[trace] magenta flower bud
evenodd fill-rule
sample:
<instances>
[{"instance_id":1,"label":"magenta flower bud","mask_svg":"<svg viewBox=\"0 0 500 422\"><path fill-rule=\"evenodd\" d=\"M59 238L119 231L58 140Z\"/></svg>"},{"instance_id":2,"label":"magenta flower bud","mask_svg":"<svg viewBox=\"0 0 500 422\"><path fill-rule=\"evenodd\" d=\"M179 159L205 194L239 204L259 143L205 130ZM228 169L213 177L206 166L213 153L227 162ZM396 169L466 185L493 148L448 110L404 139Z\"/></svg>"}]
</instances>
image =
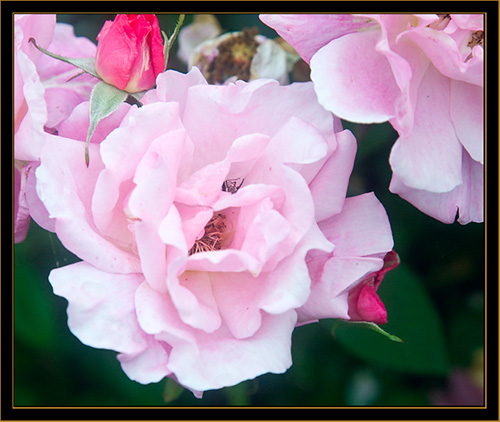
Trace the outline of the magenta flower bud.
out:
<instances>
[{"instance_id":1,"label":"magenta flower bud","mask_svg":"<svg viewBox=\"0 0 500 422\"><path fill-rule=\"evenodd\" d=\"M150 89L156 84L156 77L165 69L164 48L158 21L155 15L130 14L126 15L116 15L115 21L106 21L97 38L98 42L96 58L96 72L105 82L125 91L133 93Z\"/></svg>"}]
</instances>

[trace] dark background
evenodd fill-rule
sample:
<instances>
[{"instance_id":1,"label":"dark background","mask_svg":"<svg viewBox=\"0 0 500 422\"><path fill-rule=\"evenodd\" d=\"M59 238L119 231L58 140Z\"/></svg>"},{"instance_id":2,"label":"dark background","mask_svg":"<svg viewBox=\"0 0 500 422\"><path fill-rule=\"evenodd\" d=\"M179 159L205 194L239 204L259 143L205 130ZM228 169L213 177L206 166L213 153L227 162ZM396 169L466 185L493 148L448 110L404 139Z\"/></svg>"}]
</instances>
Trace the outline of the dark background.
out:
<instances>
[{"instance_id":1,"label":"dark background","mask_svg":"<svg viewBox=\"0 0 500 422\"><path fill-rule=\"evenodd\" d=\"M385 207L392 226L395 247L402 264L387 275L378 291L387 308L389 322L382 328L403 339L404 343L396 343L366 328L329 320L297 328L294 332L292 346L293 366L283 375L268 374L223 390L205 392L202 399L196 399L190 392L164 380L156 384L142 385L128 379L121 369L115 352L87 347L71 334L66 323L66 300L54 295L47 278L51 269L77 261L76 257L64 250L56 236L41 229L32 221L27 239L14 248L14 406L331 406L427 406L439 404L437 392L453 389L452 375L461 370L470 379L481 379L484 370L485 312L485 224L445 225L423 214L388 190L391 174L388 157L397 134L388 123L379 125L357 125L345 122L345 127L353 131L358 141L358 150L348 196L373 191ZM74 24L75 34L94 40L104 21L114 19L114 15L58 15L58 21ZM274 38L277 34L260 22L257 15L217 15L224 32L257 26L262 34ZM455 393L456 405L477 404L469 402L478 394L471 380L458 397ZM158 15L161 28L169 35L174 29L178 15ZM176 57L174 45L168 67L185 72L186 68ZM487 304L497 312L497 296ZM498 355L488 355L490 359L498 361ZM193 20L188 14L184 26Z\"/></svg>"}]
</instances>

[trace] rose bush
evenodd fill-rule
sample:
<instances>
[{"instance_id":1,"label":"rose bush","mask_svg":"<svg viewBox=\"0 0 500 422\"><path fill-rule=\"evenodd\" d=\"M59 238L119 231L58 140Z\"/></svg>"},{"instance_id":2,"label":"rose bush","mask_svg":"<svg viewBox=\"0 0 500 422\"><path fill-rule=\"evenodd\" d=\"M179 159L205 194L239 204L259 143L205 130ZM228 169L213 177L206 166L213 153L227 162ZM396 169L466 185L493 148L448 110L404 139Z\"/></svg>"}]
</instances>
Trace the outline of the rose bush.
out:
<instances>
[{"instance_id":1,"label":"rose bush","mask_svg":"<svg viewBox=\"0 0 500 422\"><path fill-rule=\"evenodd\" d=\"M458 221L463 224L483 221L483 149L483 50L484 24L482 15L261 15L261 20L273 28L292 45L311 67L311 78L315 85L319 101L323 106L341 118L360 123L377 123L389 121L400 135L391 152L390 161L393 173L390 189L429 215L446 223L453 223L459 212Z\"/></svg>"},{"instance_id":2,"label":"rose bush","mask_svg":"<svg viewBox=\"0 0 500 422\"><path fill-rule=\"evenodd\" d=\"M31 171L37 165L44 142L46 132L57 133L59 126L70 114L76 105L89 99L90 93L97 80L87 75L75 77L80 72L71 65L46 57L28 41L33 37L41 47L47 48L58 54L69 54L75 57L95 56L96 46L89 40L82 37L75 37L72 26L60 23L56 24L56 15L14 15L14 157L15 161L14 176L14 220L15 242L24 241L30 221L30 210L40 206L35 194L26 196L26 190L34 180Z\"/></svg>"},{"instance_id":3,"label":"rose bush","mask_svg":"<svg viewBox=\"0 0 500 422\"><path fill-rule=\"evenodd\" d=\"M340 127L340 121L319 105L311 83L281 86L274 80L261 80L218 86L209 85L196 67L186 75L169 70L158 77L157 88L144 95L141 109L127 104L102 122L101 137L89 145L94 158L87 169L79 154L88 128L88 106L82 103L66 121L72 130L47 137L37 173L37 194L48 211L47 217L64 246L83 261L51 271L49 279L56 294L68 300L68 324L72 332L86 345L115 350L127 376L141 383L155 382L169 376L198 395L203 391L232 385L268 372L283 373L291 364L291 335L295 325L331 317L349 318L349 292L384 266L384 257L392 250L393 240L385 211L373 194L345 199L356 148L354 136Z\"/></svg>"},{"instance_id":4,"label":"rose bush","mask_svg":"<svg viewBox=\"0 0 500 422\"><path fill-rule=\"evenodd\" d=\"M141 14L116 15L115 21L106 21L97 37L98 43L95 66L97 74L107 83L127 92L134 93L150 89L155 85L156 78L165 68L164 47L158 21L155 15Z\"/></svg>"}]
</instances>

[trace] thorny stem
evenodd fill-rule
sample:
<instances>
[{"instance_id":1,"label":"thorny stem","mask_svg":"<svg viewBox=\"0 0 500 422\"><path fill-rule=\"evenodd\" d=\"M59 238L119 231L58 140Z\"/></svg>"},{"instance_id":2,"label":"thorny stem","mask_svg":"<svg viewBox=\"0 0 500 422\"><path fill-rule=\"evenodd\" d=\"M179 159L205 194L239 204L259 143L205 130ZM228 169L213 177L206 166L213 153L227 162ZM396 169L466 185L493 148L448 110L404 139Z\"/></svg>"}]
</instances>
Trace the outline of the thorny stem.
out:
<instances>
[{"instance_id":1,"label":"thorny stem","mask_svg":"<svg viewBox=\"0 0 500 422\"><path fill-rule=\"evenodd\" d=\"M165 32L162 31L163 36L165 41L164 53L165 61L165 65L164 69L166 70L169 56L169 52L178 34L183 23L185 18L185 14L180 15L173 33L169 39L166 35Z\"/></svg>"}]
</instances>

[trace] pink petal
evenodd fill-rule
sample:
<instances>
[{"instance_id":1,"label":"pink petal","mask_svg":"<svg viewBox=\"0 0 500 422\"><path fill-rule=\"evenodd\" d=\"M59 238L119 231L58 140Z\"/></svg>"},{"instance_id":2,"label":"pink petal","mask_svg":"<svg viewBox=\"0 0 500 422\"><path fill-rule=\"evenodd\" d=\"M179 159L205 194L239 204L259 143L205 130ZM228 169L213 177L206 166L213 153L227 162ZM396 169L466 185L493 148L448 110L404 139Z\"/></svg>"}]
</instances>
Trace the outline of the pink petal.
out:
<instances>
[{"instance_id":1,"label":"pink petal","mask_svg":"<svg viewBox=\"0 0 500 422\"><path fill-rule=\"evenodd\" d=\"M45 206L38 196L36 189L36 169L40 164L31 163L27 168L27 177L25 189L26 202L29 209L29 213L35 222L42 228L51 232L55 232L55 220L51 218Z\"/></svg>"},{"instance_id":2,"label":"pink petal","mask_svg":"<svg viewBox=\"0 0 500 422\"><path fill-rule=\"evenodd\" d=\"M71 331L76 336L85 344L93 347L116 350L123 353L137 353L143 351L147 346L145 335L138 323L135 308L135 293L144 278L139 274L114 274L102 271L84 262L81 262L53 270L49 276L49 280L53 287L55 294L68 300L68 324Z\"/></svg>"},{"instance_id":3,"label":"pink petal","mask_svg":"<svg viewBox=\"0 0 500 422\"><path fill-rule=\"evenodd\" d=\"M121 215L122 220L125 217L123 213L124 204L118 202L119 198L124 199L123 189L126 196L132 187L125 189L132 180L142 156L150 146L153 141L171 130L181 129L182 125L177 114L178 109L176 104L157 103L146 106L139 109L133 108L122 123L122 127L112 131L100 147L101 156L106 168L99 175L95 188L95 197L93 201L92 208L96 221L97 226L102 230L113 225L117 215ZM119 212L113 213L109 212L114 209Z\"/></svg>"},{"instance_id":4,"label":"pink petal","mask_svg":"<svg viewBox=\"0 0 500 422\"><path fill-rule=\"evenodd\" d=\"M254 277L247 273L215 273L211 275L212 287L220 314L231 333L235 338L240 339L251 337L261 327L262 315L260 308L260 303L264 295L265 289L266 276Z\"/></svg>"},{"instance_id":5,"label":"pink petal","mask_svg":"<svg viewBox=\"0 0 500 422\"><path fill-rule=\"evenodd\" d=\"M47 49L53 37L56 24L56 14L14 14L14 25L21 29L22 33L22 39L19 39L16 34L17 41L22 41L21 47L23 52L27 54L30 59L35 62L42 56L41 52L35 48L32 44L28 42L31 37L35 38L37 45Z\"/></svg>"},{"instance_id":6,"label":"pink petal","mask_svg":"<svg viewBox=\"0 0 500 422\"><path fill-rule=\"evenodd\" d=\"M47 120L47 107L44 98L45 89L41 83L34 64L20 49L17 53L17 63L19 66L19 71L22 76L23 82L23 92L25 104L22 108L26 112L20 121L14 122L17 129L15 134L14 151L14 157L19 160L28 161L38 161L45 141L44 131L43 128Z\"/></svg>"},{"instance_id":7,"label":"pink petal","mask_svg":"<svg viewBox=\"0 0 500 422\"><path fill-rule=\"evenodd\" d=\"M375 30L357 33L349 34L332 41L316 53L311 60L311 78L314 83L320 104L340 118L360 123L378 123L386 121L395 115L394 104L400 92L397 85L390 65L386 57L374 49L380 36Z\"/></svg>"},{"instance_id":8,"label":"pink petal","mask_svg":"<svg viewBox=\"0 0 500 422\"><path fill-rule=\"evenodd\" d=\"M60 136L85 142L87 135L90 121L89 114L89 102L85 101L80 103L73 108L71 114L58 126L58 135ZM90 142L97 143L101 142L115 129L119 126L125 116L131 108L130 104L122 103L115 112L98 122Z\"/></svg>"},{"instance_id":9,"label":"pink petal","mask_svg":"<svg viewBox=\"0 0 500 422\"><path fill-rule=\"evenodd\" d=\"M168 355L164 343L156 341L150 335L145 338L149 345L144 351L132 354L128 353L122 353L117 356L123 370L130 379L142 384L155 383L160 381L166 376L170 375L171 371L167 368L168 362Z\"/></svg>"},{"instance_id":10,"label":"pink petal","mask_svg":"<svg viewBox=\"0 0 500 422\"><path fill-rule=\"evenodd\" d=\"M138 221L133 224L133 229L134 233L141 265L142 272L147 282L154 288L162 292L167 292L166 282L167 270L165 258L166 254L166 246L159 236L157 227L148 221Z\"/></svg>"},{"instance_id":11,"label":"pink petal","mask_svg":"<svg viewBox=\"0 0 500 422\"><path fill-rule=\"evenodd\" d=\"M458 138L467 151L474 160L483 164L484 160L484 91L483 87L478 86L455 80L451 80L451 97L450 110L451 116Z\"/></svg>"},{"instance_id":12,"label":"pink petal","mask_svg":"<svg viewBox=\"0 0 500 422\"><path fill-rule=\"evenodd\" d=\"M98 47L96 57L96 70L99 76L109 83L122 90L126 88L131 76L132 66L138 55L136 40L136 36L128 21L128 17L122 14L117 16L114 22L107 21L98 35Z\"/></svg>"},{"instance_id":13,"label":"pink petal","mask_svg":"<svg viewBox=\"0 0 500 422\"><path fill-rule=\"evenodd\" d=\"M186 265L186 270L193 271L201 271L227 273L225 272L238 273L248 271L256 276L261 271L262 263L248 253L233 249L225 249L227 250L199 252L192 255L188 259Z\"/></svg>"},{"instance_id":14,"label":"pink petal","mask_svg":"<svg viewBox=\"0 0 500 422\"><path fill-rule=\"evenodd\" d=\"M183 121L187 131L195 146L195 159L192 170L200 169L210 163L224 160L226 153L237 138L254 133L272 137L294 116L312 125L326 138L330 136L335 122L332 116L317 103L316 95L311 83L297 84L281 86L275 81L262 79L247 83L241 81L227 86L210 86L200 85L192 87L188 90L188 98L184 112Z\"/></svg>"},{"instance_id":15,"label":"pink petal","mask_svg":"<svg viewBox=\"0 0 500 422\"><path fill-rule=\"evenodd\" d=\"M390 226L386 212L382 205L372 192L354 197L346 198L342 212L320 223L320 228L329 240L335 245L334 254L336 256L354 257L371 255L385 253L393 248L393 241Z\"/></svg>"},{"instance_id":16,"label":"pink petal","mask_svg":"<svg viewBox=\"0 0 500 422\"><path fill-rule=\"evenodd\" d=\"M207 83L201 72L197 67L193 67L187 74L182 73L171 70L160 74L157 78L157 88L148 92L141 100L146 104L147 103L156 101L169 102L173 101L179 103L180 113L182 114L188 97L187 93L189 88L192 86L201 85L207 85Z\"/></svg>"},{"instance_id":17,"label":"pink petal","mask_svg":"<svg viewBox=\"0 0 500 422\"><path fill-rule=\"evenodd\" d=\"M404 33L401 37L412 41L422 49L432 62L435 68L446 77L459 80L477 85L483 86L483 60L478 58L472 59L466 62L464 61L456 43L451 37L442 31L438 31L427 27L420 27Z\"/></svg>"},{"instance_id":18,"label":"pink petal","mask_svg":"<svg viewBox=\"0 0 500 422\"><path fill-rule=\"evenodd\" d=\"M116 174L115 177L119 180L129 179L133 177L137 166L142 156L149 147L153 140L168 132L183 128L182 124L179 118L177 103L156 103L142 106L141 108L131 108L131 110L123 120L119 128L110 133L101 146L101 153L103 161L108 169L111 167ZM125 138L128 142L123 142Z\"/></svg>"},{"instance_id":19,"label":"pink petal","mask_svg":"<svg viewBox=\"0 0 500 422\"><path fill-rule=\"evenodd\" d=\"M353 166L356 150L356 140L350 131L346 130L336 134L338 145L337 149L333 152L316 176L309 185L315 206L315 215L317 223L322 221L341 211L347 191L347 186ZM332 185L332 180L336 181Z\"/></svg>"},{"instance_id":20,"label":"pink petal","mask_svg":"<svg viewBox=\"0 0 500 422\"><path fill-rule=\"evenodd\" d=\"M19 243L25 240L29 227L31 219L25 195L26 183L28 168L24 167L20 170L14 167L14 196L13 200L14 204L14 242Z\"/></svg>"},{"instance_id":21,"label":"pink petal","mask_svg":"<svg viewBox=\"0 0 500 422\"><path fill-rule=\"evenodd\" d=\"M221 324L221 320L212 289L209 272L195 271L186 271L179 275L178 280L179 285L172 289L174 283L168 284L171 288L170 293L173 301L183 322L191 326L202 330L208 333L212 332L219 328ZM188 302L182 299L188 297L184 292L180 296L180 287L192 293L194 300Z\"/></svg>"},{"instance_id":22,"label":"pink petal","mask_svg":"<svg viewBox=\"0 0 500 422\"><path fill-rule=\"evenodd\" d=\"M429 64L429 60L421 49L420 49L411 42L401 38L400 33L407 30L411 17L406 15L380 15L376 18L379 23L381 28L381 32L380 39L376 46L377 51L385 55L391 67L396 82L400 92L395 101L395 118L391 122L396 130L402 135L406 134L411 131L414 123L414 111L418 88L421 80ZM410 25L414 25L413 21Z\"/></svg>"},{"instance_id":23,"label":"pink petal","mask_svg":"<svg viewBox=\"0 0 500 422\"><path fill-rule=\"evenodd\" d=\"M179 159L185 149L186 135L184 130L180 129L166 133L154 139L136 167L133 181L137 186L132 192L128 204L130 210L136 217L153 223L157 225L166 214L173 201L176 189L178 168L181 163Z\"/></svg>"},{"instance_id":24,"label":"pink petal","mask_svg":"<svg viewBox=\"0 0 500 422\"><path fill-rule=\"evenodd\" d=\"M358 257L354 255L353 256L341 257L334 256L330 258L325 256L324 266L319 274L319 278L314 279L311 286L311 294L307 301L302 307L298 309L299 321L306 322L326 318L335 318L350 319L348 312L349 308L348 303L349 290L355 286L355 283L360 282L364 276L380 269L383 264L383 260L379 258L374 258Z\"/></svg>"},{"instance_id":25,"label":"pink petal","mask_svg":"<svg viewBox=\"0 0 500 422\"><path fill-rule=\"evenodd\" d=\"M277 314L285 312L291 309L295 309L303 305L307 300L310 294L311 282L309 271L305 258L307 253L312 249L316 249L331 253L332 245L324 237L317 227L313 226L303 239L297 246L294 252L285 259L281 260L275 269L269 272L265 286L267 291L260 307L265 311L273 314Z\"/></svg>"},{"instance_id":26,"label":"pink petal","mask_svg":"<svg viewBox=\"0 0 500 422\"><path fill-rule=\"evenodd\" d=\"M234 339L225 328L209 335L205 334L198 335L194 345L179 341L172 340L172 350L168 367L175 373L180 383L192 389L203 391L235 384L247 379L251 379L265 373L284 373L291 365L291 336L296 320L296 315L294 310L281 315L263 315L261 327L252 337L245 339Z\"/></svg>"},{"instance_id":27,"label":"pink petal","mask_svg":"<svg viewBox=\"0 0 500 422\"><path fill-rule=\"evenodd\" d=\"M55 228L58 236L65 247L82 259L105 271L124 273L138 271L140 267L137 258L129 252L121 249L116 245L102 236L96 229L92 221L91 206L93 190L97 177L103 166L99 158L98 145L90 144L90 165L87 169L84 158L84 143L64 138L47 135L46 145L42 154L40 167L36 170L38 195L47 209L51 218L56 219Z\"/></svg>"},{"instance_id":28,"label":"pink petal","mask_svg":"<svg viewBox=\"0 0 500 422\"><path fill-rule=\"evenodd\" d=\"M478 31L479 30L484 30L484 14L451 14L452 21L456 23L460 28L465 29Z\"/></svg>"},{"instance_id":29,"label":"pink petal","mask_svg":"<svg viewBox=\"0 0 500 422\"><path fill-rule=\"evenodd\" d=\"M394 174L390 185L391 192L396 193L423 212L438 220L449 224L455 222L458 210L459 214L458 222L462 224L466 224L470 222L484 222L484 167L479 163L471 159L469 155L464 151L462 158L462 175L464 182L449 192L441 193L430 192L423 190L414 189L407 186Z\"/></svg>"},{"instance_id":30,"label":"pink petal","mask_svg":"<svg viewBox=\"0 0 500 422\"><path fill-rule=\"evenodd\" d=\"M393 172L409 187L437 192L447 192L462 183L461 170L461 157L462 147L456 136L455 129L451 122L449 110L450 100L450 80L439 73L433 66L429 66L427 71L421 82L418 93L413 131L405 137L401 136L393 147L390 158L390 162Z\"/></svg>"},{"instance_id":31,"label":"pink petal","mask_svg":"<svg viewBox=\"0 0 500 422\"><path fill-rule=\"evenodd\" d=\"M292 116L271 139L267 152L269 155L274 154L282 163L292 163L305 164L315 162L319 160L325 156L327 152L327 142L321 134L318 129L311 124L301 119Z\"/></svg>"},{"instance_id":32,"label":"pink petal","mask_svg":"<svg viewBox=\"0 0 500 422\"><path fill-rule=\"evenodd\" d=\"M262 14L258 16L262 22L276 30L280 36L292 46L307 63L310 63L311 57L321 48L327 44L332 40L371 26L374 24L369 17L364 18L351 15L335 14L267 14Z\"/></svg>"},{"instance_id":33,"label":"pink petal","mask_svg":"<svg viewBox=\"0 0 500 422\"><path fill-rule=\"evenodd\" d=\"M83 37L76 37L74 33L74 26L63 23L56 23L54 30L54 34L50 45L44 47L51 52L62 56L76 58L88 58L95 57L96 51L96 46L90 39ZM37 61L37 67L41 79L44 80L56 78L62 82L68 80L68 75L76 75L81 71L72 65L42 54ZM74 81L76 86L80 85L83 79L75 79ZM97 79L93 78L93 84L97 83ZM69 82L70 86L74 82ZM87 81L84 76L84 81ZM37 38L37 44L39 45Z\"/></svg>"},{"instance_id":34,"label":"pink petal","mask_svg":"<svg viewBox=\"0 0 500 422\"><path fill-rule=\"evenodd\" d=\"M352 319L358 321L364 321L373 322L377 324L383 324L387 323L387 313L383 303L377 294L373 284L368 283L361 286L356 299L356 314L349 313Z\"/></svg>"}]
</instances>

